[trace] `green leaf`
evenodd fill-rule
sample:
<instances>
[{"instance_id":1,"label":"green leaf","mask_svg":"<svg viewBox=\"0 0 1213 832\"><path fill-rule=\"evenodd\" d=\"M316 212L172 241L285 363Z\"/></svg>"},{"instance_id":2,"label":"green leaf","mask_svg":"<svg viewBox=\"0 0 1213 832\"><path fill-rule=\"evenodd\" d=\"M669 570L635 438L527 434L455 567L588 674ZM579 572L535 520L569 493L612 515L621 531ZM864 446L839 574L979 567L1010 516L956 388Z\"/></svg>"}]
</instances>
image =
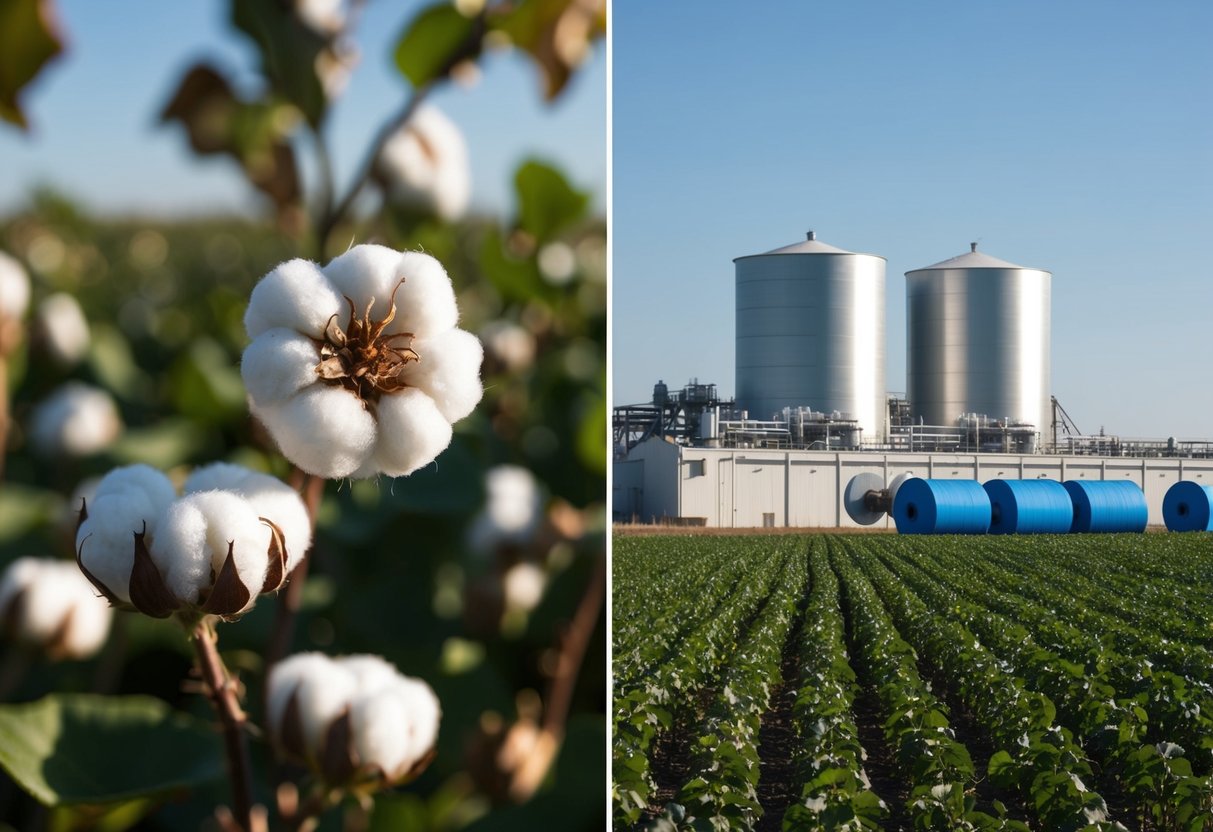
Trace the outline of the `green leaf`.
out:
<instances>
[{"instance_id":1,"label":"green leaf","mask_svg":"<svg viewBox=\"0 0 1213 832\"><path fill-rule=\"evenodd\" d=\"M4 0L0 5L0 118L27 129L28 123L18 101L19 92L39 73L45 63L62 50L62 45L53 25L54 15L50 0Z\"/></svg>"},{"instance_id":2,"label":"green leaf","mask_svg":"<svg viewBox=\"0 0 1213 832\"><path fill-rule=\"evenodd\" d=\"M166 469L184 463L207 444L207 437L198 424L183 418L164 419L152 427L128 430L110 449L110 455L123 464L144 463L160 469Z\"/></svg>"},{"instance_id":3,"label":"green leaf","mask_svg":"<svg viewBox=\"0 0 1213 832\"><path fill-rule=\"evenodd\" d=\"M277 92L297 107L312 125L322 122L327 106L327 99L316 70L317 58L327 45L326 39L305 25L292 11L293 4L269 0L232 0L232 23L255 42L261 54L263 70Z\"/></svg>"},{"instance_id":4,"label":"green leaf","mask_svg":"<svg viewBox=\"0 0 1213 832\"><path fill-rule=\"evenodd\" d=\"M589 205L589 195L573 188L559 170L538 160L529 160L520 166L515 175L515 186L519 204L518 223L519 227L530 234L540 243L546 242L562 229L580 220L585 214Z\"/></svg>"},{"instance_id":5,"label":"green leaf","mask_svg":"<svg viewBox=\"0 0 1213 832\"><path fill-rule=\"evenodd\" d=\"M505 12L494 16L492 27L508 34L512 42L531 56L543 76L544 98L549 102L557 98L566 87L577 67L588 54L591 43L605 35L606 19L605 2L581 2L577 0L521 0L511 4L504 4Z\"/></svg>"},{"instance_id":6,"label":"green leaf","mask_svg":"<svg viewBox=\"0 0 1213 832\"><path fill-rule=\"evenodd\" d=\"M50 524L58 518L63 506L63 499L54 492L17 484L6 484L0 494L0 540L11 540L41 526Z\"/></svg>"},{"instance_id":7,"label":"green leaf","mask_svg":"<svg viewBox=\"0 0 1213 832\"><path fill-rule=\"evenodd\" d=\"M21 787L47 806L81 803L106 803L204 784L223 776L224 764L218 736L207 723L174 711L161 700L142 696L110 697L82 694L56 694L31 703L0 706L0 764Z\"/></svg>"},{"instance_id":8,"label":"green leaf","mask_svg":"<svg viewBox=\"0 0 1213 832\"><path fill-rule=\"evenodd\" d=\"M422 11L410 22L397 44L395 52L395 62L402 74L417 88L446 76L458 60L474 58L480 52L480 45L475 33L480 24L477 20L465 17L449 2L440 2Z\"/></svg>"}]
</instances>

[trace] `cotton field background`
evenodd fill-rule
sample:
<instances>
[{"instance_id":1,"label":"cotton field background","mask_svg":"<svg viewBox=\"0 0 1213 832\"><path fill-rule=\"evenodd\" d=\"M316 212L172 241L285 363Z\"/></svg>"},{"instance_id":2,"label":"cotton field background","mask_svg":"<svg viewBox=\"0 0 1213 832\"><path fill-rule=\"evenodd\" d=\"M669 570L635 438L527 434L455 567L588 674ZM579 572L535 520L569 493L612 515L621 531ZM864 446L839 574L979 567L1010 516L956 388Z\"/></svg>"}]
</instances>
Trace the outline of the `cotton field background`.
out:
<instances>
[{"instance_id":1,"label":"cotton field background","mask_svg":"<svg viewBox=\"0 0 1213 832\"><path fill-rule=\"evenodd\" d=\"M256 216L118 217L85 207L64 183L38 188L0 222L0 355L4 442L0 515L0 829L287 829L414 830L601 829L605 822L604 586L606 230L590 187L546 157L516 160L508 209L489 213L474 206L470 166L479 148L431 99L434 92L493 69L484 50L512 50L533 64L535 98L558 103L605 31L603 5L572 0L409 5L391 56L367 56L358 49L360 4L251 1L228 7L232 36L260 55L256 85L204 60L185 69L157 113L149 142L188 144L193 152L244 176ZM261 329L249 307L255 286L283 274L299 308L322 301L302 283L332 278L336 298L355 284L386 286L300 327L301 349L318 351L303 380L354 416L324 406L304 419L282 417L273 367L245 352ZM73 40L71 12L37 0L17 0L0 11L0 50L13 66L0 76L0 113L14 132L35 118L39 76ZM375 58L397 66L401 106L374 131L345 176L333 172L327 112L344 92L350 63ZM126 504L112 497L134 479L172 504L141 530L122 525ZM421 330L435 302L397 252L425 252L439 294L459 310L438 313L446 342ZM260 535L272 542L253 579L237 551L229 573L222 549ZM113 525L148 551L105 561L98 547ZM201 568L186 582L174 552L208 535ZM427 416L389 422L389 401L420 392ZM359 687L387 690L381 704L359 705ZM188 508L211 525L205 534L179 519ZM234 742L247 746L246 764L233 766ZM351 463L339 450L376 446ZM249 483L280 501L265 509ZM348 418L371 420L366 440Z\"/></svg>"}]
</instances>

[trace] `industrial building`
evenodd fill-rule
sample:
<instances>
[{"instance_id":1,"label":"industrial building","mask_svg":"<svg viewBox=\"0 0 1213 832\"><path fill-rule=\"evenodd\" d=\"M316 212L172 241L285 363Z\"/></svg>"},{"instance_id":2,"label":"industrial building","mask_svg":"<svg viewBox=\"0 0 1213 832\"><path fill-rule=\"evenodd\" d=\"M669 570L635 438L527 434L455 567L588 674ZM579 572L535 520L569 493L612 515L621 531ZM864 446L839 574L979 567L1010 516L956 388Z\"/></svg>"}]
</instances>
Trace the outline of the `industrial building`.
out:
<instances>
[{"instance_id":1,"label":"industrial building","mask_svg":"<svg viewBox=\"0 0 1213 832\"><path fill-rule=\"evenodd\" d=\"M886 484L903 474L939 479L1131 480L1145 492L1151 524L1161 524L1163 495L1180 479L1213 485L1213 441L1123 440L1115 436L1082 434L1050 392L1051 272L1000 260L976 249L906 274L907 394L891 396L885 388L885 258L832 247L809 232L806 240L764 253L736 258L736 399L719 398L715 384L694 380L678 391L658 381L651 402L614 408L613 514L617 522L658 522L727 527L858 527L847 509L847 488L859 474ZM886 516L877 525L892 526Z\"/></svg>"}]
</instances>

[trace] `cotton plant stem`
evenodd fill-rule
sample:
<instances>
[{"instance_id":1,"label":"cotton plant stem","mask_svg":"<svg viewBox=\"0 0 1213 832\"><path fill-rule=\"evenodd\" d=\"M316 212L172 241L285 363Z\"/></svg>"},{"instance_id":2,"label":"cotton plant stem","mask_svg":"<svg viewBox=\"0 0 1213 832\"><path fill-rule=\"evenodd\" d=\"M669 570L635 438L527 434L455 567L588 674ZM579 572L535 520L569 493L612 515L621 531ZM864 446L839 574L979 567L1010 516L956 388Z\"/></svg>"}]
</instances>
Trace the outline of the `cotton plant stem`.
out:
<instances>
[{"instance_id":1,"label":"cotton plant stem","mask_svg":"<svg viewBox=\"0 0 1213 832\"><path fill-rule=\"evenodd\" d=\"M543 729L554 736L562 737L568 717L575 685L583 660L605 599L605 558L598 557L593 573L571 621L561 640L557 662L544 712Z\"/></svg>"},{"instance_id":2,"label":"cotton plant stem","mask_svg":"<svg viewBox=\"0 0 1213 832\"><path fill-rule=\"evenodd\" d=\"M218 652L216 635L210 620L204 619L198 623L193 632L193 639L198 659L198 665L209 697L220 719L226 752L229 777L232 791L232 809L235 820L241 829L250 832L254 829L250 757L244 728L246 717L239 703L235 684L230 678Z\"/></svg>"},{"instance_id":3,"label":"cotton plant stem","mask_svg":"<svg viewBox=\"0 0 1213 832\"><path fill-rule=\"evenodd\" d=\"M287 583L279 595L272 632L264 657L266 672L275 664L285 658L293 640L295 623L302 598L303 587L306 582L311 556L309 551L301 560L288 577ZM290 483L300 491L307 509L314 537L318 512L326 481L322 478L307 474L295 468L290 477Z\"/></svg>"},{"instance_id":4,"label":"cotton plant stem","mask_svg":"<svg viewBox=\"0 0 1213 832\"><path fill-rule=\"evenodd\" d=\"M337 225L348 215L361 191L369 180L381 151L391 137L410 120L420 105L429 94L438 80L444 79L455 65L479 54L486 29L486 11L482 10L475 19L467 37L454 47L434 79L415 87L412 94L402 109L380 128L343 197L322 217L318 227L317 245L322 255L327 251L328 243Z\"/></svg>"}]
</instances>

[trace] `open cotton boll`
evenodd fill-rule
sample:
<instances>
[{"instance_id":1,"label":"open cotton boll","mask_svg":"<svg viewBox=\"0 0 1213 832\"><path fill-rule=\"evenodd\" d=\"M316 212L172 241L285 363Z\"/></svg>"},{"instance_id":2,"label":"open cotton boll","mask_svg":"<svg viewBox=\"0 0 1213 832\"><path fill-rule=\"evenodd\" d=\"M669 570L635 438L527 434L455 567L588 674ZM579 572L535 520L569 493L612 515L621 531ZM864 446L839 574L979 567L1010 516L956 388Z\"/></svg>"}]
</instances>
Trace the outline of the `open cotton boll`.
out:
<instances>
[{"instance_id":1,"label":"open cotton boll","mask_svg":"<svg viewBox=\"0 0 1213 832\"><path fill-rule=\"evenodd\" d=\"M469 544L476 552L489 553L499 545L526 545L533 538L541 518L542 497L537 481L528 469L512 465L499 465L489 470L485 477L487 496L486 505L473 521L469 535Z\"/></svg>"},{"instance_id":2,"label":"open cotton boll","mask_svg":"<svg viewBox=\"0 0 1213 832\"><path fill-rule=\"evenodd\" d=\"M432 461L450 443L453 422L468 415L483 394L478 372L484 353L475 337L455 328L459 315L450 279L438 261L424 253L396 251L383 246L363 245L351 248L322 269L301 260L276 267L254 288L244 323L252 340L241 363L251 411L265 426L284 456L306 473L327 478L407 475ZM315 294L315 308L307 306L308 294Z\"/></svg>"},{"instance_id":3,"label":"open cotton boll","mask_svg":"<svg viewBox=\"0 0 1213 832\"><path fill-rule=\"evenodd\" d=\"M529 330L511 321L500 319L488 323L480 332L480 336L487 351L507 372L516 373L528 368L534 363L536 348L535 338Z\"/></svg>"},{"instance_id":4,"label":"open cotton boll","mask_svg":"<svg viewBox=\"0 0 1213 832\"><path fill-rule=\"evenodd\" d=\"M295 0L294 6L296 15L307 26L320 35L332 35L340 31L344 26L346 15L343 0Z\"/></svg>"},{"instance_id":5,"label":"open cotton boll","mask_svg":"<svg viewBox=\"0 0 1213 832\"><path fill-rule=\"evenodd\" d=\"M471 195L471 175L467 147L462 133L456 125L438 109L430 105L421 105L413 115L385 144L376 163L376 176L385 186L389 199L395 203L432 212L448 222L458 220L467 212Z\"/></svg>"},{"instance_id":6,"label":"open cotton boll","mask_svg":"<svg viewBox=\"0 0 1213 832\"><path fill-rule=\"evenodd\" d=\"M0 581L0 620L8 625L10 638L45 650L51 658L86 658L96 653L108 637L112 613L105 600L97 596L93 588L73 563L46 559L21 558L11 564Z\"/></svg>"},{"instance_id":7,"label":"open cotton boll","mask_svg":"<svg viewBox=\"0 0 1213 832\"><path fill-rule=\"evenodd\" d=\"M88 456L104 450L117 438L123 427L114 401L106 391L75 381L65 383L34 409L29 429L31 441L40 452L48 456L65 455L73 457Z\"/></svg>"},{"instance_id":8,"label":"open cotton boll","mask_svg":"<svg viewBox=\"0 0 1213 832\"><path fill-rule=\"evenodd\" d=\"M406 677L379 656L359 655L331 659L315 652L295 655L274 667L268 678L267 723L276 748L288 758L307 763L330 786L342 786L352 782L390 785L420 770L418 763L423 762L436 742L440 709L437 698L426 683ZM349 732L331 731L335 723L348 715ZM349 744L344 747L327 747L343 739Z\"/></svg>"},{"instance_id":9,"label":"open cotton boll","mask_svg":"<svg viewBox=\"0 0 1213 832\"><path fill-rule=\"evenodd\" d=\"M52 357L62 365L71 366L78 362L87 352L90 341L90 329L82 309L74 297L66 293L56 293L47 297L39 304L36 315L38 329Z\"/></svg>"},{"instance_id":10,"label":"open cotton boll","mask_svg":"<svg viewBox=\"0 0 1213 832\"><path fill-rule=\"evenodd\" d=\"M28 275L20 263L8 254L0 251L0 319L19 319L23 317L28 308L30 297L30 283Z\"/></svg>"},{"instance_id":11,"label":"open cotton boll","mask_svg":"<svg viewBox=\"0 0 1213 832\"><path fill-rule=\"evenodd\" d=\"M199 605L203 593L211 591L230 556L240 582L250 595L247 602L236 610L225 610L225 614L235 615L251 607L264 582L271 540L269 528L261 522L247 500L236 494L224 491L205 491L184 496L170 505L149 548L150 554L168 590L184 605Z\"/></svg>"},{"instance_id":12,"label":"open cotton boll","mask_svg":"<svg viewBox=\"0 0 1213 832\"><path fill-rule=\"evenodd\" d=\"M511 608L528 612L534 609L542 598L547 582L546 574L542 568L532 563L523 562L516 564L508 569L503 577L503 587L506 605Z\"/></svg>"}]
</instances>

